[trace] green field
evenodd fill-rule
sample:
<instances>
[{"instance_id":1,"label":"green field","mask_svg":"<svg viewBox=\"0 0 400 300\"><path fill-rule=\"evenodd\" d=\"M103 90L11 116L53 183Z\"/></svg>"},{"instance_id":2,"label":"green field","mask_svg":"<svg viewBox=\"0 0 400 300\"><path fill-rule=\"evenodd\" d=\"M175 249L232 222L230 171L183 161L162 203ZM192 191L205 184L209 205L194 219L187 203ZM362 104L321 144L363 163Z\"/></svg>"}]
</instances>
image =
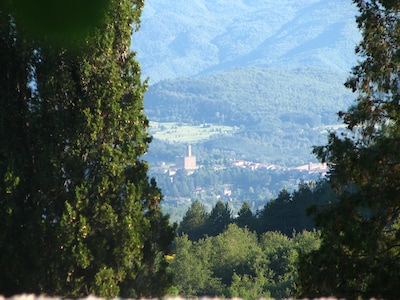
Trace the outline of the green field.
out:
<instances>
[{"instance_id":1,"label":"green field","mask_svg":"<svg viewBox=\"0 0 400 300\"><path fill-rule=\"evenodd\" d=\"M236 127L226 126L210 124L208 123L195 126L182 123L172 122L150 122L150 127L149 131L151 135L155 138L165 141L173 142L192 143L203 141L208 139L212 136L221 134L226 135L231 135L240 128Z\"/></svg>"}]
</instances>

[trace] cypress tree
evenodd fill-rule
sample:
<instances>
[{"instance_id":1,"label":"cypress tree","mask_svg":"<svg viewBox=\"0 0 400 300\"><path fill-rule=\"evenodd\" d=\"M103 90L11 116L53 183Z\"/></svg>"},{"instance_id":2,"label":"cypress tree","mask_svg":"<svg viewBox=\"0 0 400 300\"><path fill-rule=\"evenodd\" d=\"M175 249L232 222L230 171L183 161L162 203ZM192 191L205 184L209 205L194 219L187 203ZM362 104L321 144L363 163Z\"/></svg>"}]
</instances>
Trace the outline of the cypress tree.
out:
<instances>
[{"instance_id":1,"label":"cypress tree","mask_svg":"<svg viewBox=\"0 0 400 300\"><path fill-rule=\"evenodd\" d=\"M2 271L0 275L0 292L7 294L23 290L31 293L36 278L42 273L42 262L40 258L41 245L34 242L40 239L44 230L41 218L42 211L39 203L36 198L36 193L33 183L35 177L34 156L32 144L36 142L32 134L31 117L29 109L29 104L31 100L31 92L28 86L31 79L30 64L32 57L32 44L24 38L24 32L17 27L11 13L2 8L0 12L0 112L0 246L0 264Z\"/></svg>"},{"instance_id":2,"label":"cypress tree","mask_svg":"<svg viewBox=\"0 0 400 300\"><path fill-rule=\"evenodd\" d=\"M2 145L2 154L17 158L15 163L6 158L2 171L2 200L5 218L1 230L12 227L23 228L17 234L19 244L13 241L11 234L3 234L1 238L7 250L1 254L1 261L12 270L0 283L0 290L7 294L26 292L44 293L75 297L91 293L108 297L123 296L130 297L163 295L171 280L167 272L166 254L173 239L175 228L169 224L168 216L162 215L159 205L162 195L155 182L147 177L148 165L141 158L146 152L151 139L147 131L148 121L143 112L143 95L146 90L146 82L142 83L140 76L140 66L130 48L132 26L138 26L144 2L139 0L109 1L100 19L84 39L63 45L50 39L35 37L27 61L15 67L24 70L22 86L28 90L25 103L19 108L14 100L22 97L19 91L3 100L14 109L16 118L26 113L28 120L21 120L22 128L14 137L27 145L23 148L19 145ZM27 243L31 255L24 257L33 267L14 265L26 255L20 248ZM4 135L11 135L8 129L15 125L6 119L1 123ZM154 276L161 278L157 285L153 284ZM30 75L34 84L29 95ZM27 216L31 223L20 225ZM11 27L19 25L9 19L8 23ZM16 53L15 57L23 57L24 51ZM19 36L11 36L10 40L19 40ZM19 210L13 208L18 202Z\"/></svg>"}]
</instances>

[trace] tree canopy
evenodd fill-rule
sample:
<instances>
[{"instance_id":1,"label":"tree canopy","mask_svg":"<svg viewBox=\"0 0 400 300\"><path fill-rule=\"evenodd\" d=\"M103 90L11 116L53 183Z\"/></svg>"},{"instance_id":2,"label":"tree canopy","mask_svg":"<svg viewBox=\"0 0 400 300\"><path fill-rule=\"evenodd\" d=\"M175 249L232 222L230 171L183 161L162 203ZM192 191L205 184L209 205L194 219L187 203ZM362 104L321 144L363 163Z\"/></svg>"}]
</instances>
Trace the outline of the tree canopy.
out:
<instances>
[{"instance_id":1,"label":"tree canopy","mask_svg":"<svg viewBox=\"0 0 400 300\"><path fill-rule=\"evenodd\" d=\"M247 300L258 299L263 297L284 298L289 298L295 293L297 276L297 258L301 252L307 253L319 247L319 233L305 231L294 234L290 237L278 232L266 232L258 236L256 232L252 232L247 228L241 228L234 224L230 224L216 236L208 236L197 241L191 241L185 234L175 239L175 255L171 264L171 268L175 275L174 284L179 294L185 297L208 296L240 297Z\"/></svg>"},{"instance_id":2,"label":"tree canopy","mask_svg":"<svg viewBox=\"0 0 400 300\"><path fill-rule=\"evenodd\" d=\"M61 43L52 40L52 33L45 32L39 37L28 30L20 19L21 1L7 1L8 6L0 5L0 49L1 53L0 88L0 138L2 142L0 148L0 241L1 249L0 264L5 272L0 273L0 292L6 295L27 292L79 297L91 293L101 296L118 297L163 296L171 281L165 256L174 237L174 227L170 225L168 217L162 214L159 205L163 197L154 180L147 178L148 164L139 157L145 154L151 139L147 132L148 121L143 112L143 94L148 86L140 80L140 67L133 53L129 51L133 26L138 26L144 1L129 0L117 1L109 0L89 33L85 32L79 43Z\"/></svg>"},{"instance_id":3,"label":"tree canopy","mask_svg":"<svg viewBox=\"0 0 400 300\"><path fill-rule=\"evenodd\" d=\"M314 151L320 160L330 164L329 181L339 194L339 200L323 207L314 209L317 226L321 226L322 242L321 248L301 258L300 285L307 297L334 295L338 297L361 298L379 297L393 299L400 297L398 287L400 282L399 239L400 234L399 219L400 208L399 195L400 177L399 160L400 116L399 112L400 18L400 6L397 1L363 0L353 0L360 12L356 20L364 38L355 50L362 60L355 68L345 85L357 94L356 103L346 111L339 113L348 130L341 135L331 132L327 145L316 147Z\"/></svg>"},{"instance_id":4,"label":"tree canopy","mask_svg":"<svg viewBox=\"0 0 400 300\"><path fill-rule=\"evenodd\" d=\"M191 205L179 225L178 232L179 235L185 234L188 235L189 239L196 241L204 237L206 230L205 226L206 226L209 215L205 210L205 206L196 199Z\"/></svg>"}]
</instances>

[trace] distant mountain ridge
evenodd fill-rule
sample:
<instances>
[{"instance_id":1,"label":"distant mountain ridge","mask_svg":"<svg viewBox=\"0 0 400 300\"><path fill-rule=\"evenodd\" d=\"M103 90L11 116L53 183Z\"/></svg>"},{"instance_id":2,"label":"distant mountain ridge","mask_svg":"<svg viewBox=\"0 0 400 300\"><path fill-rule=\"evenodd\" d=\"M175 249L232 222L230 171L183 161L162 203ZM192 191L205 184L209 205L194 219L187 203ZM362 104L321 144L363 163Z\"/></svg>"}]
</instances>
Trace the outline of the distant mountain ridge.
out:
<instances>
[{"instance_id":1,"label":"distant mountain ridge","mask_svg":"<svg viewBox=\"0 0 400 300\"><path fill-rule=\"evenodd\" d=\"M133 35L132 49L138 53L137 57L141 65L144 78L149 77L152 84L164 79L183 77L191 77L230 70L236 68L248 67L293 69L307 67L331 70L348 73L355 62L354 48L361 37L353 17L358 13L351 0L282 0L278 1L236 0L220 0L216 1L206 0L177 0L173 2L162 0L146 0L140 31Z\"/></svg>"},{"instance_id":2,"label":"distant mountain ridge","mask_svg":"<svg viewBox=\"0 0 400 300\"><path fill-rule=\"evenodd\" d=\"M311 69L279 70L248 67L194 78L183 78L164 80L150 86L144 100L145 111L150 120L161 122L174 122L178 127L186 124L205 126L211 124L236 127L234 132L220 133L205 140L198 141L195 146L198 152L201 147L201 156L204 161L212 160L216 153L230 159L240 159L287 166L296 166L317 160L311 153L312 145L322 145L326 139L326 130L338 127L336 111L347 109L353 96L350 90L346 89L343 84L345 79L341 73L318 69ZM148 152L148 159L157 160L161 152L167 151L171 153L169 161L179 154L170 152L180 143L185 144L184 136L181 140L176 130L173 145L159 145L160 141L155 138Z\"/></svg>"},{"instance_id":3,"label":"distant mountain ridge","mask_svg":"<svg viewBox=\"0 0 400 300\"><path fill-rule=\"evenodd\" d=\"M343 86L356 62L355 49L361 37L355 22L357 11L351 0L198 0L186 1L146 0L141 29L133 34L132 47L142 68L143 79L150 77L150 86L144 100L146 114L151 121L174 122L179 126L186 124L197 126L212 124L236 127L234 133L220 133L195 145L203 160L215 161L222 157L229 159L241 159L292 166L304 164L317 159L311 153L313 145L320 145L326 143L326 131L338 127L337 112L347 108L355 96ZM158 162L161 153L168 154L162 159L172 161L185 141L175 134L173 146L155 138L146 157L153 163Z\"/></svg>"},{"instance_id":4,"label":"distant mountain ridge","mask_svg":"<svg viewBox=\"0 0 400 300\"><path fill-rule=\"evenodd\" d=\"M190 124L210 123L233 126L260 127L289 122L303 125L308 124L309 127L326 126L337 122L336 111L346 109L351 100L352 92L343 86L344 78L341 73L319 69L306 68L289 70L247 67L234 69L229 71L193 78L183 78L164 80L150 86L144 101L146 113L151 120L165 122L182 122Z\"/></svg>"}]
</instances>

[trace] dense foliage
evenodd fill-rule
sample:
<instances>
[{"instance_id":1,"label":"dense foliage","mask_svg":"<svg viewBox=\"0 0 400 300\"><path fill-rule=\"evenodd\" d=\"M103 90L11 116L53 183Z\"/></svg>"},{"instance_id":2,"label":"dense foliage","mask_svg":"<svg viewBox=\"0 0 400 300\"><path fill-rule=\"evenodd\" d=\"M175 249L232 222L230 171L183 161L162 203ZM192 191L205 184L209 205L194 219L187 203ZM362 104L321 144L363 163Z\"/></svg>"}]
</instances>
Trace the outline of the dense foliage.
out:
<instances>
[{"instance_id":1,"label":"dense foliage","mask_svg":"<svg viewBox=\"0 0 400 300\"><path fill-rule=\"evenodd\" d=\"M148 178L148 165L139 158L147 151L150 138L147 132L148 122L143 112L143 95L147 86L141 82L139 65L129 50L133 25L138 25L144 1L108 1L106 8L89 32L84 31L83 40L74 36L64 44L45 31L39 36L29 31L20 20L21 1L10 1L0 7L0 107L0 207L0 264L2 271L0 275L0 293L7 295L31 292L77 297L91 293L108 297L122 296L131 297L163 295L170 282L165 255L174 237L174 228L169 223L168 217L161 214L159 204L162 198L155 181ZM78 5L73 9L80 10L80 3L73 1Z\"/></svg>"},{"instance_id":2,"label":"dense foliage","mask_svg":"<svg viewBox=\"0 0 400 300\"><path fill-rule=\"evenodd\" d=\"M242 228L235 224L229 224L222 232L215 236L203 238L197 241L190 240L186 234L175 239L175 255L172 261L171 268L175 275L174 284L177 293L186 297L208 295L232 297L240 297L250 300L262 297L287 298L295 294L297 275L297 260L299 253L307 253L319 247L318 233L305 231L295 233L289 237L279 232L265 232L259 236L254 232L249 231L248 227Z\"/></svg>"},{"instance_id":3,"label":"dense foliage","mask_svg":"<svg viewBox=\"0 0 400 300\"><path fill-rule=\"evenodd\" d=\"M399 159L400 118L399 109L400 8L399 1L363 0L354 0L360 11L357 21L363 36L363 40L356 49L362 60L353 70L353 74L345 84L357 94L356 103L340 115L348 129L343 135L331 133L327 145L315 148L315 152L321 160L330 163L329 181L339 194L339 202L315 210L317 224L321 227L322 244L320 249L302 257L302 263L299 277L303 295L310 297L322 295L332 295L349 298L375 298L398 299L400 295L399 289L400 279L400 237L399 216L400 212L399 191L400 178Z\"/></svg>"},{"instance_id":4,"label":"dense foliage","mask_svg":"<svg viewBox=\"0 0 400 300\"><path fill-rule=\"evenodd\" d=\"M213 207L210 212L207 212L206 206L198 200L194 201L187 210L178 228L178 235L187 235L190 240L196 241L207 236L215 236L223 232L229 224L234 223L243 228L247 227L250 231L254 231L259 235L269 231L278 231L290 237L295 232L310 231L316 228L314 223L310 216L308 216L307 211L311 206L323 206L336 201L336 196L328 183L322 180L315 184L301 184L298 189L290 193L286 190L282 190L276 198L268 200L262 208L253 213L248 201L244 201L238 212L234 216L230 203L224 203L219 200Z\"/></svg>"},{"instance_id":5,"label":"dense foliage","mask_svg":"<svg viewBox=\"0 0 400 300\"><path fill-rule=\"evenodd\" d=\"M203 204L198 201L194 201L186 213L178 228L178 235L175 240L175 249L174 254L171 258L171 269L174 274L174 288L168 292L189 297L207 295L231 297L241 297L245 299L256 299L262 297L287 298L297 294L298 268L298 257L318 249L320 244L319 232L315 231L315 226L306 213L308 207L315 205L322 206L331 201L335 201L335 195L327 182L321 181L316 184L310 185L302 185L292 194L283 189L278 197L268 202L264 208L253 214L247 201L244 202L238 213L234 216L228 204L218 201L209 214Z\"/></svg>"}]
</instances>

